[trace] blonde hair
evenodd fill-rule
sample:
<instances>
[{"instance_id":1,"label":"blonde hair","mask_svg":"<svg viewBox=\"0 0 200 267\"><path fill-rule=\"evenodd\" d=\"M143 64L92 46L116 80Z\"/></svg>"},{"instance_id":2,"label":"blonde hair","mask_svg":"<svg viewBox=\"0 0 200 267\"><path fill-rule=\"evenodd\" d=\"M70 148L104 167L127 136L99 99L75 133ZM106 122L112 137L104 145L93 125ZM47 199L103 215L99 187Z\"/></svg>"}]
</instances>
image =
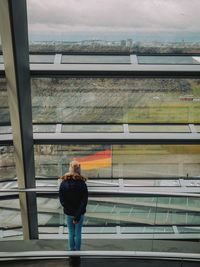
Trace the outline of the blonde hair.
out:
<instances>
[{"instance_id":1,"label":"blonde hair","mask_svg":"<svg viewBox=\"0 0 200 267\"><path fill-rule=\"evenodd\" d=\"M64 174L64 175L59 178L62 180L69 180L67 179L81 180L86 181L87 179L87 178L81 175L81 166L79 162L75 160L74 160L70 162L69 168L69 172Z\"/></svg>"},{"instance_id":2,"label":"blonde hair","mask_svg":"<svg viewBox=\"0 0 200 267\"><path fill-rule=\"evenodd\" d=\"M78 161L74 160L70 162L69 168L69 172L72 173L78 173L80 176L81 172L80 163Z\"/></svg>"}]
</instances>

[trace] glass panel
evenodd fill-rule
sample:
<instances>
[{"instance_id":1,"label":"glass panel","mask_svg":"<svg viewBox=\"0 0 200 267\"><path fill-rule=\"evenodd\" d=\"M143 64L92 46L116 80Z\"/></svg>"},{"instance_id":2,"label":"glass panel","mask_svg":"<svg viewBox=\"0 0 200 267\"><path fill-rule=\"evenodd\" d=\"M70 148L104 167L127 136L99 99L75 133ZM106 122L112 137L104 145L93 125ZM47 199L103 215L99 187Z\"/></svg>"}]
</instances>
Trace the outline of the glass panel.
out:
<instances>
[{"instance_id":1,"label":"glass panel","mask_svg":"<svg viewBox=\"0 0 200 267\"><path fill-rule=\"evenodd\" d=\"M54 178L62 175L68 171L68 165L71 160L76 159L80 161L83 175L90 178L107 178L108 180L112 178L138 178L142 177L147 178L160 178L154 184L154 186L180 186L179 182L174 178L180 177L188 179L194 176L197 177L200 172L200 145L174 145L165 144L161 145L35 145L35 156L36 176L40 177L44 177ZM140 182L142 186L151 186L153 183L145 180ZM125 181L125 185L130 186L136 184L136 181ZM160 181L168 178L171 178L171 181Z\"/></svg>"},{"instance_id":2,"label":"glass panel","mask_svg":"<svg viewBox=\"0 0 200 267\"><path fill-rule=\"evenodd\" d=\"M98 178L111 178L111 153L112 153L110 145L35 145L35 158L36 176L43 177L49 177L54 178L62 175L68 171L70 160L77 159L81 164L82 174L87 177Z\"/></svg>"},{"instance_id":3,"label":"glass panel","mask_svg":"<svg viewBox=\"0 0 200 267\"><path fill-rule=\"evenodd\" d=\"M0 133L3 134L8 134L12 133L12 127L10 126L0 126Z\"/></svg>"},{"instance_id":4,"label":"glass panel","mask_svg":"<svg viewBox=\"0 0 200 267\"><path fill-rule=\"evenodd\" d=\"M136 177L136 178L140 177L163 178L188 177L199 176L200 170L200 145L170 145L164 144L162 145L112 145L112 157L113 175L114 177L123 178L129 177L131 178Z\"/></svg>"},{"instance_id":5,"label":"glass panel","mask_svg":"<svg viewBox=\"0 0 200 267\"><path fill-rule=\"evenodd\" d=\"M32 78L32 94L33 122L36 123L93 123L111 124L116 123L196 123L200 122L199 110L200 108L200 80L184 79L144 79L122 78L60 78Z\"/></svg>"},{"instance_id":6,"label":"glass panel","mask_svg":"<svg viewBox=\"0 0 200 267\"><path fill-rule=\"evenodd\" d=\"M191 233L192 234L193 233L200 234L200 227L191 227L193 226L189 227L184 227L178 226L177 228L179 232L179 233L183 233L183 234L187 233Z\"/></svg>"},{"instance_id":7,"label":"glass panel","mask_svg":"<svg viewBox=\"0 0 200 267\"><path fill-rule=\"evenodd\" d=\"M130 234L137 233L135 234L141 233L145 234L152 233L162 233L173 234L174 232L172 227L150 227L148 226L144 227L140 227L134 226L136 227L132 226L134 227L122 227L122 233L125 234Z\"/></svg>"},{"instance_id":8,"label":"glass panel","mask_svg":"<svg viewBox=\"0 0 200 267\"><path fill-rule=\"evenodd\" d=\"M196 128L198 133L200 133L200 125L195 125L195 129Z\"/></svg>"},{"instance_id":9,"label":"glass panel","mask_svg":"<svg viewBox=\"0 0 200 267\"><path fill-rule=\"evenodd\" d=\"M48 198L44 197L37 197L37 201L38 219L38 226L40 227L44 226L53 227L58 227L65 224L64 219L63 211L60 205L58 197L56 196L57 197L52 197ZM55 228L54 229L53 231L55 231ZM59 232L57 231L56 231L57 233ZM51 233L50 231L49 234Z\"/></svg>"},{"instance_id":10,"label":"glass panel","mask_svg":"<svg viewBox=\"0 0 200 267\"><path fill-rule=\"evenodd\" d=\"M169 180L149 179L150 180L142 179L130 179L128 180L124 179L124 186L135 187L135 186L146 187L146 186L151 187L161 187L165 186L170 187L180 186L179 180Z\"/></svg>"},{"instance_id":11,"label":"glass panel","mask_svg":"<svg viewBox=\"0 0 200 267\"><path fill-rule=\"evenodd\" d=\"M16 240L23 239L22 224L21 219L21 215L19 201L18 199L1 199L0 197L0 222L1 230L0 241L7 240Z\"/></svg>"},{"instance_id":12,"label":"glass panel","mask_svg":"<svg viewBox=\"0 0 200 267\"><path fill-rule=\"evenodd\" d=\"M33 132L44 133L42 132L52 133L56 131L56 125L33 125Z\"/></svg>"},{"instance_id":13,"label":"glass panel","mask_svg":"<svg viewBox=\"0 0 200 267\"><path fill-rule=\"evenodd\" d=\"M105 55L107 56L99 55L63 55L62 58L62 63L75 63L94 64L130 64L130 56L111 56Z\"/></svg>"},{"instance_id":14,"label":"glass panel","mask_svg":"<svg viewBox=\"0 0 200 267\"><path fill-rule=\"evenodd\" d=\"M191 0L188 6L188 1L152 1L140 0L139 5L137 1L116 2L108 1L99 1L95 3L88 0L69 3L65 1L60 5L58 15L54 14L58 7L56 1L46 3L41 6L38 2L29 0L27 3L28 8L29 38L33 52L33 43L37 49L51 51L78 52L86 53L89 52L112 52L155 53L199 53L199 15L196 11L199 7L196 0Z\"/></svg>"},{"instance_id":15,"label":"glass panel","mask_svg":"<svg viewBox=\"0 0 200 267\"><path fill-rule=\"evenodd\" d=\"M2 78L0 78L0 122L1 124L10 123L10 119L8 103L7 88L6 79Z\"/></svg>"},{"instance_id":16,"label":"glass panel","mask_svg":"<svg viewBox=\"0 0 200 267\"><path fill-rule=\"evenodd\" d=\"M3 55L0 55L0 64L3 64L4 60L3 62Z\"/></svg>"},{"instance_id":17,"label":"glass panel","mask_svg":"<svg viewBox=\"0 0 200 267\"><path fill-rule=\"evenodd\" d=\"M138 60L139 64L200 64L200 57L196 56L197 57L187 56L138 56Z\"/></svg>"},{"instance_id":18,"label":"glass panel","mask_svg":"<svg viewBox=\"0 0 200 267\"><path fill-rule=\"evenodd\" d=\"M51 64L49 63L54 63L54 59L55 55L31 55L29 56L30 60L30 63L47 63Z\"/></svg>"},{"instance_id":19,"label":"glass panel","mask_svg":"<svg viewBox=\"0 0 200 267\"><path fill-rule=\"evenodd\" d=\"M76 125L71 125L67 124L62 126L62 132L86 132L90 133L95 132L123 132L123 125L110 125L112 124L104 125L93 124L87 125L80 125L82 124Z\"/></svg>"},{"instance_id":20,"label":"glass panel","mask_svg":"<svg viewBox=\"0 0 200 267\"><path fill-rule=\"evenodd\" d=\"M127 197L123 196L119 197L113 197L109 196L105 197L101 196L96 197L94 196L89 198L87 209L85 216L83 233L94 233L98 234L105 233L117 233L116 226L121 226L118 230L121 234L156 233L170 233L174 234L174 230L170 226L176 225L195 226L199 226L200 220L200 207L191 207L187 206L188 197L169 197L165 196L155 197L150 196L148 197ZM63 209L57 196L47 197L37 197L38 217L39 227L52 227L52 232L56 232L54 228L58 229L59 226L66 226L66 219L63 213ZM68 229L62 229L63 233L68 233ZM200 198L196 199L198 206L200 203ZM139 226L135 224L141 224Z\"/></svg>"},{"instance_id":21,"label":"glass panel","mask_svg":"<svg viewBox=\"0 0 200 267\"><path fill-rule=\"evenodd\" d=\"M2 146L1 144L0 149L0 181L3 181L8 180L16 178L16 170L14 154L14 147L12 146ZM9 186L12 187L12 183L9 183ZM15 183L13 180L13 185L15 185ZM7 187L6 185L5 187Z\"/></svg>"},{"instance_id":22,"label":"glass panel","mask_svg":"<svg viewBox=\"0 0 200 267\"><path fill-rule=\"evenodd\" d=\"M185 125L129 125L129 131L132 132L169 132L173 133L182 132L191 132L189 126Z\"/></svg>"}]
</instances>

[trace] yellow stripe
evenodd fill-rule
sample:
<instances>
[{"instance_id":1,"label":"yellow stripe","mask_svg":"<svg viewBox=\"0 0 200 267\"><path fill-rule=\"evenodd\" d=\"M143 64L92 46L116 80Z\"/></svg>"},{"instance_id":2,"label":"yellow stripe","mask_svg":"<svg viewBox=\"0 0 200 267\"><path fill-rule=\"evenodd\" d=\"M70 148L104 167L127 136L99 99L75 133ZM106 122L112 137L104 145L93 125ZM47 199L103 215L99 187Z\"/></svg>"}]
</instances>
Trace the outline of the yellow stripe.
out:
<instances>
[{"instance_id":1,"label":"yellow stripe","mask_svg":"<svg viewBox=\"0 0 200 267\"><path fill-rule=\"evenodd\" d=\"M111 165L111 158L105 158L107 159L102 159L90 161L84 162L80 162L81 166L81 169L84 170L98 169L101 168L110 167Z\"/></svg>"}]
</instances>

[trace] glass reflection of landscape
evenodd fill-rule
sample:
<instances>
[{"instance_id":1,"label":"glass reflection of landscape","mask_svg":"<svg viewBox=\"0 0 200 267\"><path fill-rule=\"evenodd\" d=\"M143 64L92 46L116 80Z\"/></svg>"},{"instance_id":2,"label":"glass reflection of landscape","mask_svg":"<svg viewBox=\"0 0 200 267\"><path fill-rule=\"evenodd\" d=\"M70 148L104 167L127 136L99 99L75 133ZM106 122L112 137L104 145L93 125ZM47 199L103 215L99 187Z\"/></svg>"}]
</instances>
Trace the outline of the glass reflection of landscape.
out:
<instances>
[{"instance_id":1,"label":"glass reflection of landscape","mask_svg":"<svg viewBox=\"0 0 200 267\"><path fill-rule=\"evenodd\" d=\"M161 145L35 145L36 176L49 177L58 177L68 171L69 162L74 159L80 160L83 175L84 175L90 178L130 178L144 177L151 178L173 178L182 177L189 178L199 176L200 170L200 145L172 145L165 144Z\"/></svg>"},{"instance_id":2,"label":"glass reflection of landscape","mask_svg":"<svg viewBox=\"0 0 200 267\"><path fill-rule=\"evenodd\" d=\"M14 151L14 147L12 146L2 146L1 144L0 149L0 181L4 181L14 179L16 178L16 171L15 162ZM1 185L0 187L1 189Z\"/></svg>"},{"instance_id":3,"label":"glass reflection of landscape","mask_svg":"<svg viewBox=\"0 0 200 267\"><path fill-rule=\"evenodd\" d=\"M196 123L200 122L199 110L200 106L200 81L197 79L143 79L121 78L32 78L32 97L33 119L33 123L114 123Z\"/></svg>"},{"instance_id":4,"label":"glass reflection of landscape","mask_svg":"<svg viewBox=\"0 0 200 267\"><path fill-rule=\"evenodd\" d=\"M107 196L109 197L90 197L85 217L84 226L87 227L93 226L106 228L101 232L106 234L109 230L109 227L116 226L125 227L122 232L126 233L126 230L129 234L134 233L140 233L140 229L136 229L140 225L146 225L149 230L149 226L167 226L169 227L173 225L191 226L198 226L200 223L200 209L199 207L200 199L193 197L169 197L165 196L155 197L150 196L148 197L138 197L134 196L130 197L120 196L122 197ZM39 225L48 227L62 225L66 226L65 217L63 216L63 212L58 200L53 198L38 197L37 201L39 217ZM97 228L92 231L99 231L99 229ZM155 228L154 231L162 231ZM83 230L87 232L87 228ZM115 234L116 229L114 231Z\"/></svg>"},{"instance_id":5,"label":"glass reflection of landscape","mask_svg":"<svg viewBox=\"0 0 200 267\"><path fill-rule=\"evenodd\" d=\"M10 119L9 112L8 103L7 88L6 79L0 77L0 123L1 125L4 124L10 123Z\"/></svg>"}]
</instances>

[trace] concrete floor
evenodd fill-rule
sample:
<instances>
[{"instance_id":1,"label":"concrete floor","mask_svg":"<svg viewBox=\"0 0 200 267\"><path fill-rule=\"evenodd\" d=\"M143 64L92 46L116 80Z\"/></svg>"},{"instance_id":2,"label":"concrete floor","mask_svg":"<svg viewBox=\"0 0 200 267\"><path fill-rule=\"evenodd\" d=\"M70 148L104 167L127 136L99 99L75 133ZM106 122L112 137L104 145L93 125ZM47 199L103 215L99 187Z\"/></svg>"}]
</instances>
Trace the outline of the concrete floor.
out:
<instances>
[{"instance_id":1,"label":"concrete floor","mask_svg":"<svg viewBox=\"0 0 200 267\"><path fill-rule=\"evenodd\" d=\"M0 266L5 267L24 267L22 266L31 267L52 267L65 267L108 267L120 267L125 265L127 267L158 267L162 266L169 267L200 267L200 262L186 262L167 260L168 259L162 260L123 258L125 259L103 258L91 258L81 257L80 261L71 261L68 256L67 258L55 259L26 260L10 261L0 261ZM82 251L88 251L94 250L99 251L135 251L133 250L142 251L152 251L171 252L194 253L200 253L200 249L199 242L193 241L153 240L116 240L94 240L84 239L82 245ZM64 240L42 240L20 241L0 241L0 252L45 251L65 251L67 242Z\"/></svg>"},{"instance_id":2,"label":"concrete floor","mask_svg":"<svg viewBox=\"0 0 200 267\"><path fill-rule=\"evenodd\" d=\"M124 240L118 239L82 239L82 250L85 251L154 251L163 252L196 253L200 253L200 241L172 240L152 240L122 239ZM67 241L65 240L54 239L55 240L26 240L4 241L0 241L0 252L11 252L34 251L67 251Z\"/></svg>"}]
</instances>

